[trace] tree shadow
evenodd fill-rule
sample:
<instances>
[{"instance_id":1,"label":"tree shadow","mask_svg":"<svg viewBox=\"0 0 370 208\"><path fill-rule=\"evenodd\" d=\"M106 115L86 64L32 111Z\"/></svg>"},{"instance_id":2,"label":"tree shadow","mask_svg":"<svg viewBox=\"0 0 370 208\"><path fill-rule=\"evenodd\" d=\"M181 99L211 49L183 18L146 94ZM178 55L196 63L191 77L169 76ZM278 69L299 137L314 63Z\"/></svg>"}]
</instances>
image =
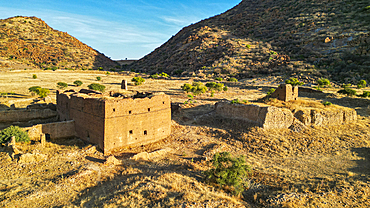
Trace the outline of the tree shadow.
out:
<instances>
[{"instance_id":1,"label":"tree shadow","mask_svg":"<svg viewBox=\"0 0 370 208\"><path fill-rule=\"evenodd\" d=\"M354 161L357 163L357 166L353 168L350 169L350 171L354 172L359 174L360 180L361 180L366 183L369 181L370 177L370 148L366 147L363 147L359 148L352 148L352 151L356 153L358 156L364 158L362 159Z\"/></svg>"}]
</instances>

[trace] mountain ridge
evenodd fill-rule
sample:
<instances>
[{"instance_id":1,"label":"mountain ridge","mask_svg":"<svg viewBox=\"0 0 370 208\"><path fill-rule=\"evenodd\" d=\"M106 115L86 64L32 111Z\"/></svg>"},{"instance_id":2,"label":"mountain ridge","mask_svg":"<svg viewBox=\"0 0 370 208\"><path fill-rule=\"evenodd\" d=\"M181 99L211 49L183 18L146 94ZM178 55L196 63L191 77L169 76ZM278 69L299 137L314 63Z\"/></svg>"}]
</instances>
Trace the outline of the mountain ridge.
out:
<instances>
[{"instance_id":1,"label":"mountain ridge","mask_svg":"<svg viewBox=\"0 0 370 208\"><path fill-rule=\"evenodd\" d=\"M370 9L366 9L369 3L364 0L360 0L353 2L346 0L331 1L327 0L300 1L296 0L266 0L262 1L244 0L238 5L224 13L185 27L165 43L129 67L140 72L154 73L162 71L173 74L205 76L233 76L242 78L255 76L259 74L311 74L317 76L328 76L338 81L345 81L350 73L356 80L361 79L370 80L370 65L367 63L370 57Z\"/></svg>"},{"instance_id":2,"label":"mountain ridge","mask_svg":"<svg viewBox=\"0 0 370 208\"><path fill-rule=\"evenodd\" d=\"M74 37L65 32L58 31L52 28L39 18L35 17L16 16L1 20L0 21L0 57L15 62L21 63L31 67L48 68L87 69L103 67L105 69L116 66L117 64L103 54L83 43ZM3 64L3 67L9 67L9 64Z\"/></svg>"}]
</instances>

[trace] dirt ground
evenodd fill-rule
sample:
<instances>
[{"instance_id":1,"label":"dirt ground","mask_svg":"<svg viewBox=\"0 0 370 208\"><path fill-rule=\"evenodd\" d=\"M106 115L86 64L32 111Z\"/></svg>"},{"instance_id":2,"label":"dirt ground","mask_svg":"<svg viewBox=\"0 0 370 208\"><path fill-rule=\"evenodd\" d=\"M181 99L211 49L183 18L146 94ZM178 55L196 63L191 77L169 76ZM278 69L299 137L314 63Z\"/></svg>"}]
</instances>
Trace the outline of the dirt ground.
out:
<instances>
[{"instance_id":1,"label":"dirt ground","mask_svg":"<svg viewBox=\"0 0 370 208\"><path fill-rule=\"evenodd\" d=\"M220 118L213 113L213 104L218 101L235 99L252 101L264 97L269 89L278 85L283 79L279 77L268 77L242 80L236 83L226 83L229 91L217 93L212 98L209 93L195 97L193 104L183 104L189 98L179 87L185 83L190 83L197 78L147 79L143 85L136 86L129 82L129 90L138 91L164 92L170 95L172 102L182 104L182 110L172 116L172 134L164 140L154 144L126 149L115 153L116 161L104 155L92 145L75 138L52 141L43 146L37 140L27 144L17 143L17 152L13 153L6 147L0 147L0 207L7 207L370 207L370 100L365 98L347 97L334 93L339 89L327 88L322 94L304 93L300 94L300 100L319 101L329 101L337 105L356 109L359 116L356 123L341 126L321 127L313 126L299 132L295 132L288 129L268 130L242 124L231 119ZM31 103L42 102L27 91L30 86L38 86L50 89L51 93L45 102L55 102L56 83L61 81L69 84L67 90L85 88L91 83L100 83L107 86L106 91L120 91L121 79L129 80L138 74L126 72L121 74L92 71L67 71L16 70L0 72L0 92L9 94L0 98L0 106L5 111L12 103L19 109ZM237 197L220 188L205 183L202 171L209 169L208 162L215 152L229 151L234 155L245 155L248 163L254 171L249 180L249 188ZM140 152L151 152L165 148L169 148L167 154L148 160L133 160L129 158ZM80 88L73 85L74 80L80 80L84 83ZM32 158L24 157L28 153L32 153ZM33 73L37 75L37 79L32 78ZM101 81L96 80L97 75L101 77ZM206 82L214 80L199 80Z\"/></svg>"}]
</instances>

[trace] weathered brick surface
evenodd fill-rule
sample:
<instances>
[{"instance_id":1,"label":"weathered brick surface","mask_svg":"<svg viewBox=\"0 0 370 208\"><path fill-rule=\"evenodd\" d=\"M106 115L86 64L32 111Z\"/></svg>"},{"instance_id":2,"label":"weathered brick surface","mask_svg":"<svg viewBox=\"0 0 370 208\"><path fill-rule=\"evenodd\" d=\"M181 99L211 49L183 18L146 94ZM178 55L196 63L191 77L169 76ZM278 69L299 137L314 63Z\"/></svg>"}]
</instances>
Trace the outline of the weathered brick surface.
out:
<instances>
[{"instance_id":1,"label":"weathered brick surface","mask_svg":"<svg viewBox=\"0 0 370 208\"><path fill-rule=\"evenodd\" d=\"M329 109L308 109L298 110L294 112L294 116L304 124L307 125L326 126L339 125L354 122L357 120L357 114L355 110L354 109L346 108L331 108Z\"/></svg>"},{"instance_id":2,"label":"weathered brick surface","mask_svg":"<svg viewBox=\"0 0 370 208\"><path fill-rule=\"evenodd\" d=\"M215 106L215 110L217 114L225 117L239 119L247 121L255 124L256 125L266 129L277 128L288 128L293 122L293 114L287 109L278 108L273 106L260 105L252 104L247 105L241 104L232 104L228 102L218 102Z\"/></svg>"},{"instance_id":3,"label":"weathered brick surface","mask_svg":"<svg viewBox=\"0 0 370 208\"><path fill-rule=\"evenodd\" d=\"M61 122L57 122L44 124L40 124L29 127L22 128L25 132L26 131L31 139L38 140L40 139L40 134L49 134L51 140L52 139L65 138L72 137L76 136L75 127L75 122L73 121L65 121Z\"/></svg>"},{"instance_id":4,"label":"weathered brick surface","mask_svg":"<svg viewBox=\"0 0 370 208\"><path fill-rule=\"evenodd\" d=\"M115 149L124 147L144 144L157 141L166 137L170 134L171 126L171 117L170 100L169 96L164 94L140 98L93 98L84 94L74 93L67 93L63 94L57 94L58 112L62 120L75 120L76 134L82 139L98 145L103 150L106 155Z\"/></svg>"},{"instance_id":5,"label":"weathered brick surface","mask_svg":"<svg viewBox=\"0 0 370 208\"><path fill-rule=\"evenodd\" d=\"M273 98L277 98L278 99L286 102L292 100L296 100L298 97L298 87L296 86L294 87L290 84L281 84L275 91L275 92L271 94L272 99Z\"/></svg>"}]
</instances>

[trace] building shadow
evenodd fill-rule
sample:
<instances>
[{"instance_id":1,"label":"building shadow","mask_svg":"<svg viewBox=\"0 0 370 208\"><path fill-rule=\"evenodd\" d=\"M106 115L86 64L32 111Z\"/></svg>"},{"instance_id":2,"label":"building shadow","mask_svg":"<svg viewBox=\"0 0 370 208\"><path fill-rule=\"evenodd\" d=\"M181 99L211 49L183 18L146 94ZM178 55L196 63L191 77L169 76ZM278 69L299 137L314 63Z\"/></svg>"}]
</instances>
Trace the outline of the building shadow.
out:
<instances>
[{"instance_id":1,"label":"building shadow","mask_svg":"<svg viewBox=\"0 0 370 208\"><path fill-rule=\"evenodd\" d=\"M366 183L370 180L370 148L366 147L363 147L359 148L352 148L352 151L358 155L358 156L364 158L362 159L354 161L357 163L357 166L350 169L350 171L351 171L358 174L359 179Z\"/></svg>"}]
</instances>

